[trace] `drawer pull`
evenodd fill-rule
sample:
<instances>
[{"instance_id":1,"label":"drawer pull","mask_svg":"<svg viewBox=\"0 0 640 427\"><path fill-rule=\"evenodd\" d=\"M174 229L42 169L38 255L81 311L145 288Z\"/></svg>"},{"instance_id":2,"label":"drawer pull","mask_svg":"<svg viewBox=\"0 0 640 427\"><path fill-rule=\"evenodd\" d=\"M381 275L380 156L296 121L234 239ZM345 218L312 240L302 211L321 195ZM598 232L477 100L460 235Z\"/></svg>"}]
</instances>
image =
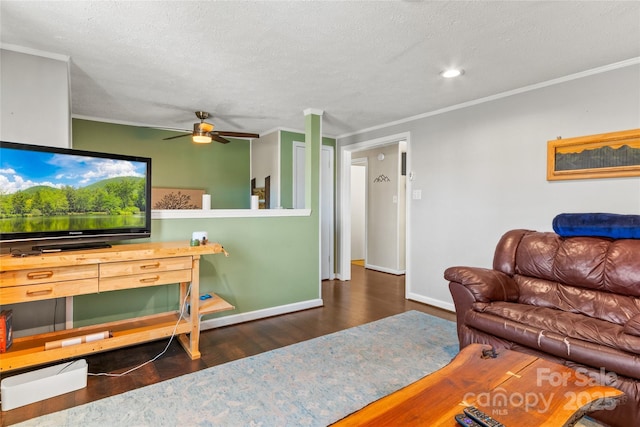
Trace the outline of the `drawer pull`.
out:
<instances>
[{"instance_id":1,"label":"drawer pull","mask_svg":"<svg viewBox=\"0 0 640 427\"><path fill-rule=\"evenodd\" d=\"M152 269L157 268L161 265L160 264L159 262L155 262L157 263L142 265L140 268L144 270L145 269Z\"/></svg>"},{"instance_id":2,"label":"drawer pull","mask_svg":"<svg viewBox=\"0 0 640 427\"><path fill-rule=\"evenodd\" d=\"M31 272L27 274L27 278L35 280L36 279L43 279L50 278L54 275L53 271L42 271L38 272Z\"/></svg>"},{"instance_id":3,"label":"drawer pull","mask_svg":"<svg viewBox=\"0 0 640 427\"><path fill-rule=\"evenodd\" d=\"M140 279L141 284L142 283L146 283L158 281L160 278L159 276L155 276L153 277L146 278Z\"/></svg>"},{"instance_id":4,"label":"drawer pull","mask_svg":"<svg viewBox=\"0 0 640 427\"><path fill-rule=\"evenodd\" d=\"M29 296L36 296L40 295L49 294L53 292L53 289L51 288L46 288L48 289L35 290L31 290L26 292L26 295Z\"/></svg>"}]
</instances>

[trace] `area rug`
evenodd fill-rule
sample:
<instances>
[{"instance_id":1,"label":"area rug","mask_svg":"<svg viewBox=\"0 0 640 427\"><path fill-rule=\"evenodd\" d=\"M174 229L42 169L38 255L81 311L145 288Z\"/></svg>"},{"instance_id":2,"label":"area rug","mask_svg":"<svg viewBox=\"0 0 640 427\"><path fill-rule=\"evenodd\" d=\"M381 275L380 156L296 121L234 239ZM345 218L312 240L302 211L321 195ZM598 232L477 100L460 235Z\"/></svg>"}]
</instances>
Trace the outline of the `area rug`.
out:
<instances>
[{"instance_id":1,"label":"area rug","mask_svg":"<svg viewBox=\"0 0 640 427\"><path fill-rule=\"evenodd\" d=\"M313 426L326 426L378 399L409 384L447 364L459 352L455 323L416 311L410 311L370 323L193 373L93 402L23 422L20 426Z\"/></svg>"}]
</instances>

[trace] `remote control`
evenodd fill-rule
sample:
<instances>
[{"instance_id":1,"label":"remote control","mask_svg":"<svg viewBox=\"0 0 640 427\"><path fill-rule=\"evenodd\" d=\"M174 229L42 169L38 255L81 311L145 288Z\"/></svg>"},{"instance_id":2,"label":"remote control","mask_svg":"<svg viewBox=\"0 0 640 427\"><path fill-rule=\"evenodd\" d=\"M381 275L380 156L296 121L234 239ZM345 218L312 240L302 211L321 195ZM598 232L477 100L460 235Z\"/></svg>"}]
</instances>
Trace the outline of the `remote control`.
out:
<instances>
[{"instance_id":1,"label":"remote control","mask_svg":"<svg viewBox=\"0 0 640 427\"><path fill-rule=\"evenodd\" d=\"M471 418L464 414L459 414L455 416L455 419L459 425L467 427L483 427L483 426L475 421Z\"/></svg>"},{"instance_id":2,"label":"remote control","mask_svg":"<svg viewBox=\"0 0 640 427\"><path fill-rule=\"evenodd\" d=\"M474 420L483 427L505 427L503 424L492 418L488 415L473 406L470 406L464 409L465 414Z\"/></svg>"}]
</instances>

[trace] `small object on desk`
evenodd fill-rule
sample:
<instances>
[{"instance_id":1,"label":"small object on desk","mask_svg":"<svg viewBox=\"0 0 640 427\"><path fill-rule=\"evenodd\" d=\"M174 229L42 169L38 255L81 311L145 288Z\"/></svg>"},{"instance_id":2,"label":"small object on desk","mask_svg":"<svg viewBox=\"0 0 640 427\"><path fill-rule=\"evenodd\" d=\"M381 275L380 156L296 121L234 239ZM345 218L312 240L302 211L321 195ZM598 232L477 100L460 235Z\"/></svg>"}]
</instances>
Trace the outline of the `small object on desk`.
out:
<instances>
[{"instance_id":1,"label":"small object on desk","mask_svg":"<svg viewBox=\"0 0 640 427\"><path fill-rule=\"evenodd\" d=\"M484 359L491 358L495 358L497 357L497 353L493 347L489 348L491 349L483 349L481 358Z\"/></svg>"},{"instance_id":2,"label":"small object on desk","mask_svg":"<svg viewBox=\"0 0 640 427\"><path fill-rule=\"evenodd\" d=\"M476 422L471 418L464 414L459 414L455 416L455 419L458 424L462 426L469 427L483 427L482 425Z\"/></svg>"},{"instance_id":3,"label":"small object on desk","mask_svg":"<svg viewBox=\"0 0 640 427\"><path fill-rule=\"evenodd\" d=\"M483 412L477 408L473 406L469 406L463 410L466 415L471 418L483 427L505 427L504 425Z\"/></svg>"},{"instance_id":4,"label":"small object on desk","mask_svg":"<svg viewBox=\"0 0 640 427\"><path fill-rule=\"evenodd\" d=\"M41 251L37 250L27 250L13 249L15 250L11 250L11 255L14 257L23 257L39 255L41 254Z\"/></svg>"},{"instance_id":5,"label":"small object on desk","mask_svg":"<svg viewBox=\"0 0 640 427\"><path fill-rule=\"evenodd\" d=\"M0 313L0 353L5 353L11 346L13 341L12 320L12 308L7 310L2 310Z\"/></svg>"},{"instance_id":6,"label":"small object on desk","mask_svg":"<svg viewBox=\"0 0 640 427\"><path fill-rule=\"evenodd\" d=\"M202 197L202 209L205 210L210 210L211 208L211 194L203 194Z\"/></svg>"},{"instance_id":7,"label":"small object on desk","mask_svg":"<svg viewBox=\"0 0 640 427\"><path fill-rule=\"evenodd\" d=\"M204 301L205 300L212 298L213 297L209 294L204 294L200 296L199 299Z\"/></svg>"}]
</instances>

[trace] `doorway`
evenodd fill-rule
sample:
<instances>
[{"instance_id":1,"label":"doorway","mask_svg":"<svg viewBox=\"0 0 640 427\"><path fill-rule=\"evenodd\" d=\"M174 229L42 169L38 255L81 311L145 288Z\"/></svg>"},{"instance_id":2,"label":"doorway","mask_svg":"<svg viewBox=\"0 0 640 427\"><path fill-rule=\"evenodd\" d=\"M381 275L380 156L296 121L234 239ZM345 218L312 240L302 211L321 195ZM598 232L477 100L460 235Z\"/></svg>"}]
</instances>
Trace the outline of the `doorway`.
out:
<instances>
[{"instance_id":1,"label":"doorway","mask_svg":"<svg viewBox=\"0 0 640 427\"><path fill-rule=\"evenodd\" d=\"M365 267L366 263L366 241L367 197L367 158L352 159L351 173L351 263L357 265Z\"/></svg>"},{"instance_id":2,"label":"doorway","mask_svg":"<svg viewBox=\"0 0 640 427\"><path fill-rule=\"evenodd\" d=\"M338 244L340 257L336 276L341 280L347 281L351 279L352 227L351 208L352 160L359 157L358 152L387 145L398 144L404 140L406 156L405 171L410 171L410 132L397 134L340 147L339 159L340 163L340 182L339 211L338 216L340 232L338 236ZM410 242L410 204L411 184L410 173L407 173L407 178L403 190L399 194L398 200L393 201L404 208L404 212L399 217L402 222L398 227L403 227L405 238L398 241L398 252L405 261L404 271L406 289L410 289L410 258L409 254Z\"/></svg>"}]
</instances>

